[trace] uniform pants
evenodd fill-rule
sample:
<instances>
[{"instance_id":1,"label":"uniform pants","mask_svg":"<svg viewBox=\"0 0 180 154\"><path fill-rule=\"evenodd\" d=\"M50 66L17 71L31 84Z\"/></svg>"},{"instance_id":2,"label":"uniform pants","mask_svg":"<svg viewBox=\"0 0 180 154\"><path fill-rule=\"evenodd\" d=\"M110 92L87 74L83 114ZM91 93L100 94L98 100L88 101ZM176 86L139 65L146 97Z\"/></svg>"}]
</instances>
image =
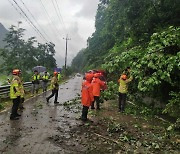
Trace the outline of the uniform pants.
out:
<instances>
[{"instance_id":1,"label":"uniform pants","mask_svg":"<svg viewBox=\"0 0 180 154\"><path fill-rule=\"evenodd\" d=\"M97 109L100 109L100 97L98 96L94 96L94 101L92 102L91 109L92 109L96 108L94 107L95 101L96 103Z\"/></svg>"},{"instance_id":2,"label":"uniform pants","mask_svg":"<svg viewBox=\"0 0 180 154\"><path fill-rule=\"evenodd\" d=\"M25 101L24 97L21 97L20 99L19 108L22 109L23 107L24 99Z\"/></svg>"},{"instance_id":3,"label":"uniform pants","mask_svg":"<svg viewBox=\"0 0 180 154\"><path fill-rule=\"evenodd\" d=\"M89 107L83 105L82 114L81 118L84 122L85 121L87 120L87 116Z\"/></svg>"},{"instance_id":4,"label":"uniform pants","mask_svg":"<svg viewBox=\"0 0 180 154\"><path fill-rule=\"evenodd\" d=\"M42 82L43 93L44 92L48 91L47 90L47 82Z\"/></svg>"},{"instance_id":5,"label":"uniform pants","mask_svg":"<svg viewBox=\"0 0 180 154\"><path fill-rule=\"evenodd\" d=\"M57 103L58 93L58 89L54 89L53 88L52 93L49 97L47 97L48 102L49 100L49 99L53 97L55 94L55 98L54 103Z\"/></svg>"},{"instance_id":6,"label":"uniform pants","mask_svg":"<svg viewBox=\"0 0 180 154\"><path fill-rule=\"evenodd\" d=\"M32 84L32 94L34 94L35 90L37 94L39 89L39 84Z\"/></svg>"},{"instance_id":7,"label":"uniform pants","mask_svg":"<svg viewBox=\"0 0 180 154\"><path fill-rule=\"evenodd\" d=\"M19 106L20 100L20 96L16 97L18 98L12 100L13 102L12 110L11 113L10 117L12 118L16 117L18 113L17 112Z\"/></svg>"},{"instance_id":8,"label":"uniform pants","mask_svg":"<svg viewBox=\"0 0 180 154\"><path fill-rule=\"evenodd\" d=\"M124 111L125 107L127 94L125 93L120 93L119 91L119 111Z\"/></svg>"}]
</instances>

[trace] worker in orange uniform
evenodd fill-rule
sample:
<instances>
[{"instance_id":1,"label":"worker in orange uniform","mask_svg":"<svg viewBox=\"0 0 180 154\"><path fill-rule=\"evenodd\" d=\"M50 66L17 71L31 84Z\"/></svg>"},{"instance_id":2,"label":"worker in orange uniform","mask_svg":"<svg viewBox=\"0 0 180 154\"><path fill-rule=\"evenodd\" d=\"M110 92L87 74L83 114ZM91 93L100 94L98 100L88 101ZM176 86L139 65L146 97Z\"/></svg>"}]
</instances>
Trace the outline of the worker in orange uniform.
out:
<instances>
[{"instance_id":1,"label":"worker in orange uniform","mask_svg":"<svg viewBox=\"0 0 180 154\"><path fill-rule=\"evenodd\" d=\"M88 120L87 118L88 110L94 100L93 91L93 87L91 83L92 80L94 75L91 73L87 73L85 76L85 80L82 85L81 101L81 102L83 106L81 119L82 121L86 121Z\"/></svg>"},{"instance_id":2,"label":"worker in orange uniform","mask_svg":"<svg viewBox=\"0 0 180 154\"><path fill-rule=\"evenodd\" d=\"M126 74L122 74L120 77L119 81L118 79L119 85L119 112L124 112L126 101L127 94L128 90L128 83L132 81L133 79L133 78L131 75L130 78L129 77L128 79Z\"/></svg>"},{"instance_id":3,"label":"worker in orange uniform","mask_svg":"<svg viewBox=\"0 0 180 154\"><path fill-rule=\"evenodd\" d=\"M91 109L95 109L94 105L95 101L96 103L97 110L100 110L100 97L101 87L102 89L105 85L105 82L100 80L100 78L99 80L100 74L99 73L95 73L94 76L93 81L92 79L93 91L94 101L92 102Z\"/></svg>"}]
</instances>

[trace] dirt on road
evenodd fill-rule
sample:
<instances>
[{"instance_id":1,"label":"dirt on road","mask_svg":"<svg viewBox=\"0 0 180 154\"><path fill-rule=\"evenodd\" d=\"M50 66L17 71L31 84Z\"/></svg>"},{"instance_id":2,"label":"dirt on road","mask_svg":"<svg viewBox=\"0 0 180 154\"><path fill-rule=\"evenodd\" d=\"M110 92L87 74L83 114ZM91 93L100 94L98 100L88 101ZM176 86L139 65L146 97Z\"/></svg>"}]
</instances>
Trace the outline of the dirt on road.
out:
<instances>
[{"instance_id":1,"label":"dirt on road","mask_svg":"<svg viewBox=\"0 0 180 154\"><path fill-rule=\"evenodd\" d=\"M171 134L163 127L167 124L156 119L146 119L132 115L117 112L117 101L108 101L101 105L101 111L91 110L89 112L89 117L91 121L84 123L79 120L81 113L80 93L82 80L82 77L75 77L60 86L59 90L58 105L53 105L53 99L51 99L49 104L47 104L44 93L25 102L25 109L21 117L18 121L9 121L10 112L0 113L0 153L5 154L122 154L126 153L131 154L137 153L138 154L145 154L158 153L167 154L171 153L176 154L180 154L180 133ZM50 95L49 91L46 95Z\"/></svg>"},{"instance_id":2,"label":"dirt on road","mask_svg":"<svg viewBox=\"0 0 180 154\"><path fill-rule=\"evenodd\" d=\"M15 121L10 121L9 118L10 114L8 111L0 114L0 153L17 154L35 154L58 153L78 153L84 149L80 149L76 141L70 140L71 136L71 132L70 129L75 126L77 126L82 122L76 119L80 116L80 109L81 105L80 102L76 102L76 107L68 109L66 105L67 101L75 101L75 98L79 97L81 87L82 77L74 77L65 83L60 86L58 99L59 103L58 105L54 105L52 97L49 104L47 104L44 94L33 98L25 102L25 110L20 114L22 115L20 119ZM58 135L58 141L62 146L57 145L53 142ZM50 94L50 92L47 92L46 96Z\"/></svg>"}]
</instances>

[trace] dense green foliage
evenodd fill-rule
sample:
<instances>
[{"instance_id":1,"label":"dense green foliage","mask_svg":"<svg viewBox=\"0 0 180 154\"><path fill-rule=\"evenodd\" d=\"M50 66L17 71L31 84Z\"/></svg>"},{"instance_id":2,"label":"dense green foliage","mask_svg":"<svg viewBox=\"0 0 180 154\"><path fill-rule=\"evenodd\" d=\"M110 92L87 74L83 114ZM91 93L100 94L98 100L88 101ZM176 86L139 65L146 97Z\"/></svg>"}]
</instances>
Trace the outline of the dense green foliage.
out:
<instances>
[{"instance_id":1,"label":"dense green foliage","mask_svg":"<svg viewBox=\"0 0 180 154\"><path fill-rule=\"evenodd\" d=\"M1 71L11 72L13 68L18 68L22 70L24 75L27 76L27 72L32 70L32 68L39 65L44 66L49 70L53 70L54 67L56 67L56 61L54 57L55 53L55 48L54 50L55 45L51 42L46 44L38 43L35 37L28 38L27 41L23 39L25 29L19 28L18 30L15 26L11 26L11 27L4 40L7 44L4 49L1 49L1 55L3 58L4 62L1 66Z\"/></svg>"},{"instance_id":2,"label":"dense green foliage","mask_svg":"<svg viewBox=\"0 0 180 154\"><path fill-rule=\"evenodd\" d=\"M177 103L179 99L180 83L180 29L179 25L180 21L178 16L180 13L180 1L176 0L149 0L151 1L143 0L100 0L97 11L95 24L96 30L91 37L87 40L88 44L88 47L79 53L74 59L71 65L82 70L83 71L101 67L108 72L108 80L112 80L116 83L121 73L127 66L131 66L132 72L134 79L130 87L130 95L134 94L135 102L140 101L139 97L143 98L144 96L153 98L153 107L158 101L164 108L166 105L165 112L175 117L179 117L179 103ZM114 94L113 90L110 91ZM76 71L80 71L77 68ZM175 106L177 110L174 110Z\"/></svg>"}]
</instances>

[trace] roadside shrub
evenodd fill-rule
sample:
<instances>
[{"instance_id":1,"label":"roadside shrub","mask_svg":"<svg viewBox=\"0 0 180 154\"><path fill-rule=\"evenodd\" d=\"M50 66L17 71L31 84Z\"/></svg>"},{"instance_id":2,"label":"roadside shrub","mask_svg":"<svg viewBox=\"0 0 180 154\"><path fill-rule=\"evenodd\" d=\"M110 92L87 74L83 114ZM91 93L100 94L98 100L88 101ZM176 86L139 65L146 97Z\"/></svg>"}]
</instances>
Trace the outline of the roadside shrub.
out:
<instances>
[{"instance_id":1,"label":"roadside shrub","mask_svg":"<svg viewBox=\"0 0 180 154\"><path fill-rule=\"evenodd\" d=\"M116 82L111 81L107 83L108 87L109 88L101 93L103 94L101 94L103 99L108 100L112 100L116 98L118 93L118 86L119 88L118 84L114 83Z\"/></svg>"},{"instance_id":2,"label":"roadside shrub","mask_svg":"<svg viewBox=\"0 0 180 154\"><path fill-rule=\"evenodd\" d=\"M180 118L180 113L179 115L180 109L180 93L176 92L172 92L170 93L171 99L170 98L169 102L166 106L163 112L164 113L170 113L168 114L174 117Z\"/></svg>"}]
</instances>

